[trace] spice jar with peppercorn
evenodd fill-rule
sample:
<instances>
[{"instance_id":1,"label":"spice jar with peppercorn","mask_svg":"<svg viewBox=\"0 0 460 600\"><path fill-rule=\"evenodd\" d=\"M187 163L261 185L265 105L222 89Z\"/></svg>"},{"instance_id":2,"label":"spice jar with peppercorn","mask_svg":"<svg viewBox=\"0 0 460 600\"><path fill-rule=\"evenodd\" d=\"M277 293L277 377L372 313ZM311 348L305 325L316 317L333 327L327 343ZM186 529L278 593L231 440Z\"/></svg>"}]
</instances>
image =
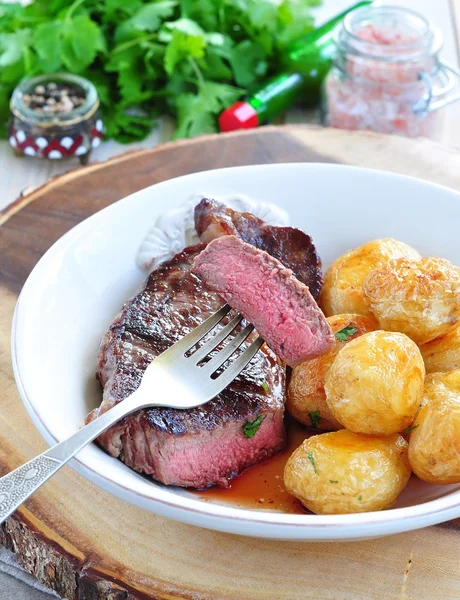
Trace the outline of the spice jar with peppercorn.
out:
<instances>
[{"instance_id":1,"label":"spice jar with peppercorn","mask_svg":"<svg viewBox=\"0 0 460 600\"><path fill-rule=\"evenodd\" d=\"M11 98L8 134L10 144L16 154L55 160L77 157L83 165L87 163L92 149L97 147L102 142L104 129L99 108L99 99L95 88L92 83L81 77L68 74L54 74L41 76L26 80L15 89Z\"/></svg>"}]
</instances>

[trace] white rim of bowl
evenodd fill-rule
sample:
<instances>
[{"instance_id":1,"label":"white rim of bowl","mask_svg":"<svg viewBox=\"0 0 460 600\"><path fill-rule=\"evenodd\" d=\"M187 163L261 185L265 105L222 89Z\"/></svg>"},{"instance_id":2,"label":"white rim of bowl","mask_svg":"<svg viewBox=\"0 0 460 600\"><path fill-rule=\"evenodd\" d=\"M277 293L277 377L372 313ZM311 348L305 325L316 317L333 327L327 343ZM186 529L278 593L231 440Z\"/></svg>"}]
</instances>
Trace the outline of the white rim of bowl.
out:
<instances>
[{"instance_id":1,"label":"white rim of bowl","mask_svg":"<svg viewBox=\"0 0 460 600\"><path fill-rule=\"evenodd\" d=\"M85 476L97 481L102 488L130 503L129 496L134 495L143 500L142 504L145 509L165 517L195 524L194 515L213 520L213 525L204 523L200 526L221 531L236 532L235 523L257 528L257 534L242 531L237 533L253 537L276 537L293 540L347 539L373 537L402 532L437 524L460 516L460 489L440 498L412 506L371 512L340 515L317 515L313 514L295 515L272 511L262 511L238 508L231 505L213 503L176 494L172 491L152 485L152 494L142 494L112 480L77 456L71 462L76 470ZM124 202L150 188L144 188L95 213L75 226L58 239L39 260L25 282L18 298L12 322L11 351L14 376L22 400L35 425L47 442L54 443L61 441L55 438L43 421L27 391L21 376L18 355L18 331L23 299L28 293L31 278L45 258L51 258L58 253L67 238L72 239L77 234L90 230L106 211L110 211L119 202ZM458 192L450 188L413 177L372 169L338 164L310 163L277 163L279 164L239 166L205 171L182 176L154 184L148 187L166 186L173 180L203 176L208 173L276 169L280 170L306 168L330 170L355 171L381 175L403 181L411 180L435 190L439 190L460 196ZM346 536L331 531L337 528L341 534L348 528ZM169 509L173 509L175 514L171 515Z\"/></svg>"}]
</instances>

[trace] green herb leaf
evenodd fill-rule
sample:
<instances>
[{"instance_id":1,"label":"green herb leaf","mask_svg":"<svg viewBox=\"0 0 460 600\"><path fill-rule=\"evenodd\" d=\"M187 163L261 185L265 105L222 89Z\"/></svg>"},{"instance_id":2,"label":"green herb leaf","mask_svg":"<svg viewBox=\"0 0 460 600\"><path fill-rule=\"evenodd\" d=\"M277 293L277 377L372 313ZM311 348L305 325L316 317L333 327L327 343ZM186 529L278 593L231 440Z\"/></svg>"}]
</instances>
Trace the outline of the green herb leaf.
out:
<instances>
[{"instance_id":1,"label":"green herb leaf","mask_svg":"<svg viewBox=\"0 0 460 600\"><path fill-rule=\"evenodd\" d=\"M154 2L144 5L129 21L129 25L138 30L143 31L157 31L159 28L162 20L172 15L177 4L176 0L162 0L164 1Z\"/></svg>"},{"instance_id":2,"label":"green herb leaf","mask_svg":"<svg viewBox=\"0 0 460 600\"><path fill-rule=\"evenodd\" d=\"M127 143L133 138L142 140L149 134L154 124L153 116L149 114L136 113L126 109L119 105L114 109L111 107L107 107L107 112L108 118L105 124L111 137L123 143Z\"/></svg>"},{"instance_id":3,"label":"green herb leaf","mask_svg":"<svg viewBox=\"0 0 460 600\"><path fill-rule=\"evenodd\" d=\"M106 71L111 72L118 72L117 83L120 93L122 103L125 107L131 105L141 104L145 99L149 97L151 92L147 92L144 88L145 81L137 75L142 70L143 60L143 52L139 45L134 45L117 52L113 52L109 61L106 65Z\"/></svg>"},{"instance_id":4,"label":"green herb leaf","mask_svg":"<svg viewBox=\"0 0 460 600\"><path fill-rule=\"evenodd\" d=\"M202 58L205 53L206 42L203 36L191 36L178 30L174 30L171 41L167 47L164 59L164 66L167 73L171 75L179 62L186 58Z\"/></svg>"},{"instance_id":5,"label":"green herb leaf","mask_svg":"<svg viewBox=\"0 0 460 600\"><path fill-rule=\"evenodd\" d=\"M269 387L267 383L265 382L264 381L261 385L262 391L263 389L264 394L268 394L269 392Z\"/></svg>"},{"instance_id":6,"label":"green herb leaf","mask_svg":"<svg viewBox=\"0 0 460 600\"><path fill-rule=\"evenodd\" d=\"M68 8L69 8L69 0L52 0L49 2L49 0L48 0L49 4L50 4L50 11L55 14L58 14L62 11ZM46 0L42 1L46 2Z\"/></svg>"},{"instance_id":7,"label":"green herb leaf","mask_svg":"<svg viewBox=\"0 0 460 600\"><path fill-rule=\"evenodd\" d=\"M257 432L263 420L261 415L258 415L256 419L255 420L251 422L252 421L247 420L243 427L243 433L246 438L253 438Z\"/></svg>"},{"instance_id":8,"label":"green herb leaf","mask_svg":"<svg viewBox=\"0 0 460 600\"><path fill-rule=\"evenodd\" d=\"M409 434L420 425L418 424L416 424L409 427L408 427L404 430L404 434L407 435Z\"/></svg>"},{"instance_id":9,"label":"green herb leaf","mask_svg":"<svg viewBox=\"0 0 460 600\"><path fill-rule=\"evenodd\" d=\"M200 94L203 100L208 106L210 111L219 111L235 102L245 92L241 89L227 84L208 81L200 85Z\"/></svg>"},{"instance_id":10,"label":"green herb leaf","mask_svg":"<svg viewBox=\"0 0 460 600\"><path fill-rule=\"evenodd\" d=\"M16 24L21 21L21 17L23 16L24 12L24 8L20 4L15 2L16 3L0 3L0 21L2 28L5 32L10 31L14 32Z\"/></svg>"},{"instance_id":11,"label":"green herb leaf","mask_svg":"<svg viewBox=\"0 0 460 600\"><path fill-rule=\"evenodd\" d=\"M271 0L233 0L233 7L237 14L235 20L245 31L252 40L262 46L267 53L272 52L277 30L277 21L278 7L276 3Z\"/></svg>"},{"instance_id":12,"label":"green herb leaf","mask_svg":"<svg viewBox=\"0 0 460 600\"><path fill-rule=\"evenodd\" d=\"M31 31L28 29L21 29L13 33L0 34L0 67L4 67L16 64L23 59L23 55L24 47L26 47L30 44L31 38Z\"/></svg>"},{"instance_id":13,"label":"green herb leaf","mask_svg":"<svg viewBox=\"0 0 460 600\"><path fill-rule=\"evenodd\" d=\"M142 53L141 49L139 45L133 45L125 48L118 49L118 47L115 48L106 64L105 69L108 72L115 72L125 70L135 70L135 64L141 59Z\"/></svg>"},{"instance_id":14,"label":"green herb leaf","mask_svg":"<svg viewBox=\"0 0 460 600\"><path fill-rule=\"evenodd\" d=\"M264 28L274 33L276 30L276 23L278 7L276 5L272 0L252 0L247 3L248 10L247 8L248 17L254 26L258 28Z\"/></svg>"},{"instance_id":15,"label":"green herb leaf","mask_svg":"<svg viewBox=\"0 0 460 600\"><path fill-rule=\"evenodd\" d=\"M20 81L24 76L33 71L35 64L35 55L30 51L31 35L30 29L20 29L12 33L0 34L0 82L8 84L14 84ZM12 91L13 85L10 91Z\"/></svg>"},{"instance_id":16,"label":"green herb leaf","mask_svg":"<svg viewBox=\"0 0 460 600\"><path fill-rule=\"evenodd\" d=\"M321 420L320 410L316 410L309 413L310 420L313 427L317 428Z\"/></svg>"},{"instance_id":17,"label":"green herb leaf","mask_svg":"<svg viewBox=\"0 0 460 600\"><path fill-rule=\"evenodd\" d=\"M208 81L200 84L198 94L183 94L177 99L178 119L178 124L175 137L192 137L206 133L211 133L217 131L215 115L224 107L234 102L241 95L242 90L226 84L222 84Z\"/></svg>"},{"instance_id":18,"label":"green herb leaf","mask_svg":"<svg viewBox=\"0 0 460 600\"><path fill-rule=\"evenodd\" d=\"M104 16L104 21L108 23L121 21L126 16L132 16L142 8L142 0L131 0L128 2L125 0L105 0L103 4Z\"/></svg>"},{"instance_id":19,"label":"green herb leaf","mask_svg":"<svg viewBox=\"0 0 460 600\"><path fill-rule=\"evenodd\" d=\"M358 328L352 326L351 322L350 324L335 334L335 336L339 341L344 342L349 340L358 330Z\"/></svg>"},{"instance_id":20,"label":"green herb leaf","mask_svg":"<svg viewBox=\"0 0 460 600\"><path fill-rule=\"evenodd\" d=\"M146 48L143 59L147 75L151 82L162 77L163 75L163 65L165 49L163 45L150 42L144 42L142 45L142 49Z\"/></svg>"},{"instance_id":21,"label":"green herb leaf","mask_svg":"<svg viewBox=\"0 0 460 600\"><path fill-rule=\"evenodd\" d=\"M362 496L361 494L358 498L359 501L362 501Z\"/></svg>"},{"instance_id":22,"label":"green herb leaf","mask_svg":"<svg viewBox=\"0 0 460 600\"><path fill-rule=\"evenodd\" d=\"M203 75L210 79L217 80L226 80L228 81L232 79L232 70L228 67L226 62L220 53L220 49L217 50L212 47L208 47L206 55L206 59L202 67Z\"/></svg>"},{"instance_id":23,"label":"green herb leaf","mask_svg":"<svg viewBox=\"0 0 460 600\"><path fill-rule=\"evenodd\" d=\"M268 66L266 59L267 55L264 49L260 44L254 43L248 40L244 40L231 50L230 63L232 67L237 85L246 87L250 86L260 77L266 74Z\"/></svg>"},{"instance_id":24,"label":"green herb leaf","mask_svg":"<svg viewBox=\"0 0 460 600\"><path fill-rule=\"evenodd\" d=\"M32 70L31 68L26 70L25 61L21 60L13 64L0 68L0 81L7 84L14 84L14 82L20 81L26 74ZM12 85L10 91L13 92L14 85ZM30 55L30 53L27 48L27 54ZM24 55L26 54L26 50L24 50Z\"/></svg>"},{"instance_id":25,"label":"green herb leaf","mask_svg":"<svg viewBox=\"0 0 460 600\"><path fill-rule=\"evenodd\" d=\"M176 30L188 35L191 36L206 37L206 32L201 28L197 22L187 18L182 18L175 21L170 21L165 24L165 28L172 31Z\"/></svg>"},{"instance_id":26,"label":"green herb leaf","mask_svg":"<svg viewBox=\"0 0 460 600\"><path fill-rule=\"evenodd\" d=\"M142 102L145 97L142 92L143 82L137 77L136 72L130 69L122 69L118 75L118 85L120 89L121 97L125 105L134 105Z\"/></svg>"},{"instance_id":27,"label":"green herb leaf","mask_svg":"<svg viewBox=\"0 0 460 600\"><path fill-rule=\"evenodd\" d=\"M182 15L199 23L208 31L212 31L218 28L219 23L225 11L224 3L220 0L181 0Z\"/></svg>"},{"instance_id":28,"label":"green herb leaf","mask_svg":"<svg viewBox=\"0 0 460 600\"><path fill-rule=\"evenodd\" d=\"M191 137L205 133L212 133L217 130L215 122L212 112L204 105L200 96L189 93L185 93L180 95L177 99L177 125L175 135L176 138Z\"/></svg>"},{"instance_id":29,"label":"green herb leaf","mask_svg":"<svg viewBox=\"0 0 460 600\"><path fill-rule=\"evenodd\" d=\"M309 454L308 452L308 458L313 467L314 471L316 474L318 473L317 470L313 454L311 451Z\"/></svg>"},{"instance_id":30,"label":"green herb leaf","mask_svg":"<svg viewBox=\"0 0 460 600\"><path fill-rule=\"evenodd\" d=\"M313 19L311 15L311 7L320 3L319 1L303 0L286 0L278 7L278 22L279 26L278 33L276 37L276 43L277 47L283 50L287 48L298 39L310 32L313 28Z\"/></svg>"},{"instance_id":31,"label":"green herb leaf","mask_svg":"<svg viewBox=\"0 0 460 600\"><path fill-rule=\"evenodd\" d=\"M95 86L101 102L104 105L110 105L111 101L111 88L109 76L103 71L96 69L90 69L85 71L82 75L91 81Z\"/></svg>"},{"instance_id":32,"label":"green herb leaf","mask_svg":"<svg viewBox=\"0 0 460 600\"><path fill-rule=\"evenodd\" d=\"M81 14L68 21L64 22L62 29L62 59L66 68L72 72L79 73L88 67L94 60L98 51L103 49L103 44L101 32L97 24L86 15Z\"/></svg>"},{"instance_id":33,"label":"green herb leaf","mask_svg":"<svg viewBox=\"0 0 460 600\"><path fill-rule=\"evenodd\" d=\"M206 33L206 41L211 45L217 46L221 47L225 45L228 39L227 37L222 34L217 32Z\"/></svg>"},{"instance_id":34,"label":"green herb leaf","mask_svg":"<svg viewBox=\"0 0 460 600\"><path fill-rule=\"evenodd\" d=\"M330 480L332 479L329 480L331 484L335 484L338 483L338 480Z\"/></svg>"},{"instance_id":35,"label":"green herb leaf","mask_svg":"<svg viewBox=\"0 0 460 600\"><path fill-rule=\"evenodd\" d=\"M39 63L40 67L43 72L54 72L60 69L62 64L61 55L62 51L61 44L61 36L62 24L59 20L39 25L35 30L33 36L33 46L39 58Z\"/></svg>"}]
</instances>

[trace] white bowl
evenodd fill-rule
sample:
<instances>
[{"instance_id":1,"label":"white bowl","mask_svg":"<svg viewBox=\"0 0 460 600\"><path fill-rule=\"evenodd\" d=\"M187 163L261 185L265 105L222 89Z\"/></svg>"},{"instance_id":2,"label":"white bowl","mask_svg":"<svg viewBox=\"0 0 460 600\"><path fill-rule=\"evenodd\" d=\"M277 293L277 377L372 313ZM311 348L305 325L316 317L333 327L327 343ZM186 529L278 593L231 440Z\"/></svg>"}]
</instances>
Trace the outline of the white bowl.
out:
<instances>
[{"instance_id":1,"label":"white bowl","mask_svg":"<svg viewBox=\"0 0 460 600\"><path fill-rule=\"evenodd\" d=\"M372 239L389 236L405 241L427 255L440 255L460 265L460 245L457 240L460 220L460 195L450 190L414 179L377 171L323 164L281 164L224 169L199 173L164 182L136 193L92 216L64 235L41 259L25 283L16 307L12 337L12 358L17 385L26 408L41 433L50 444L61 441L81 427L88 412L100 403L101 392L95 380L96 353L101 338L126 299L134 292L145 276L134 264L140 242L158 215L166 209L179 206L193 193L204 190L218 196L237 192L278 204L289 212L292 224L312 235L325 267L342 252ZM128 502L161 515L199 526L243 535L291 540L346 540L370 538L427 526L460 516L460 486L432 486L413 478L392 510L362 514L321 516L284 514L270 511L241 509L215 502L203 501L186 491L150 482L92 444L81 452L71 465L90 481Z\"/></svg>"}]
</instances>

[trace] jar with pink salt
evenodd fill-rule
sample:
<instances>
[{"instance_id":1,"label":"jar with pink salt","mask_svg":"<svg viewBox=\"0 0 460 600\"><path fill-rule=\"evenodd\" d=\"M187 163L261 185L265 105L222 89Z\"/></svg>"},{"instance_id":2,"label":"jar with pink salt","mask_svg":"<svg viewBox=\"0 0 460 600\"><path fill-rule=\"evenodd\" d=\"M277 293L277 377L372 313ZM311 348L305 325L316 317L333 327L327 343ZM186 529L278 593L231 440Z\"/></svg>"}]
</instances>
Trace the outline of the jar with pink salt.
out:
<instances>
[{"instance_id":1,"label":"jar with pink salt","mask_svg":"<svg viewBox=\"0 0 460 600\"><path fill-rule=\"evenodd\" d=\"M443 41L441 32L420 15L407 9L392 6L380 7L369 6L354 11L348 14L335 32L336 52L333 66L324 83L323 94L323 112L325 124L344 129L365 130L416 137L420 136L435 137L443 114L440 108L460 98L460 94L454 92L460 76L459 72L438 57Z\"/></svg>"}]
</instances>

